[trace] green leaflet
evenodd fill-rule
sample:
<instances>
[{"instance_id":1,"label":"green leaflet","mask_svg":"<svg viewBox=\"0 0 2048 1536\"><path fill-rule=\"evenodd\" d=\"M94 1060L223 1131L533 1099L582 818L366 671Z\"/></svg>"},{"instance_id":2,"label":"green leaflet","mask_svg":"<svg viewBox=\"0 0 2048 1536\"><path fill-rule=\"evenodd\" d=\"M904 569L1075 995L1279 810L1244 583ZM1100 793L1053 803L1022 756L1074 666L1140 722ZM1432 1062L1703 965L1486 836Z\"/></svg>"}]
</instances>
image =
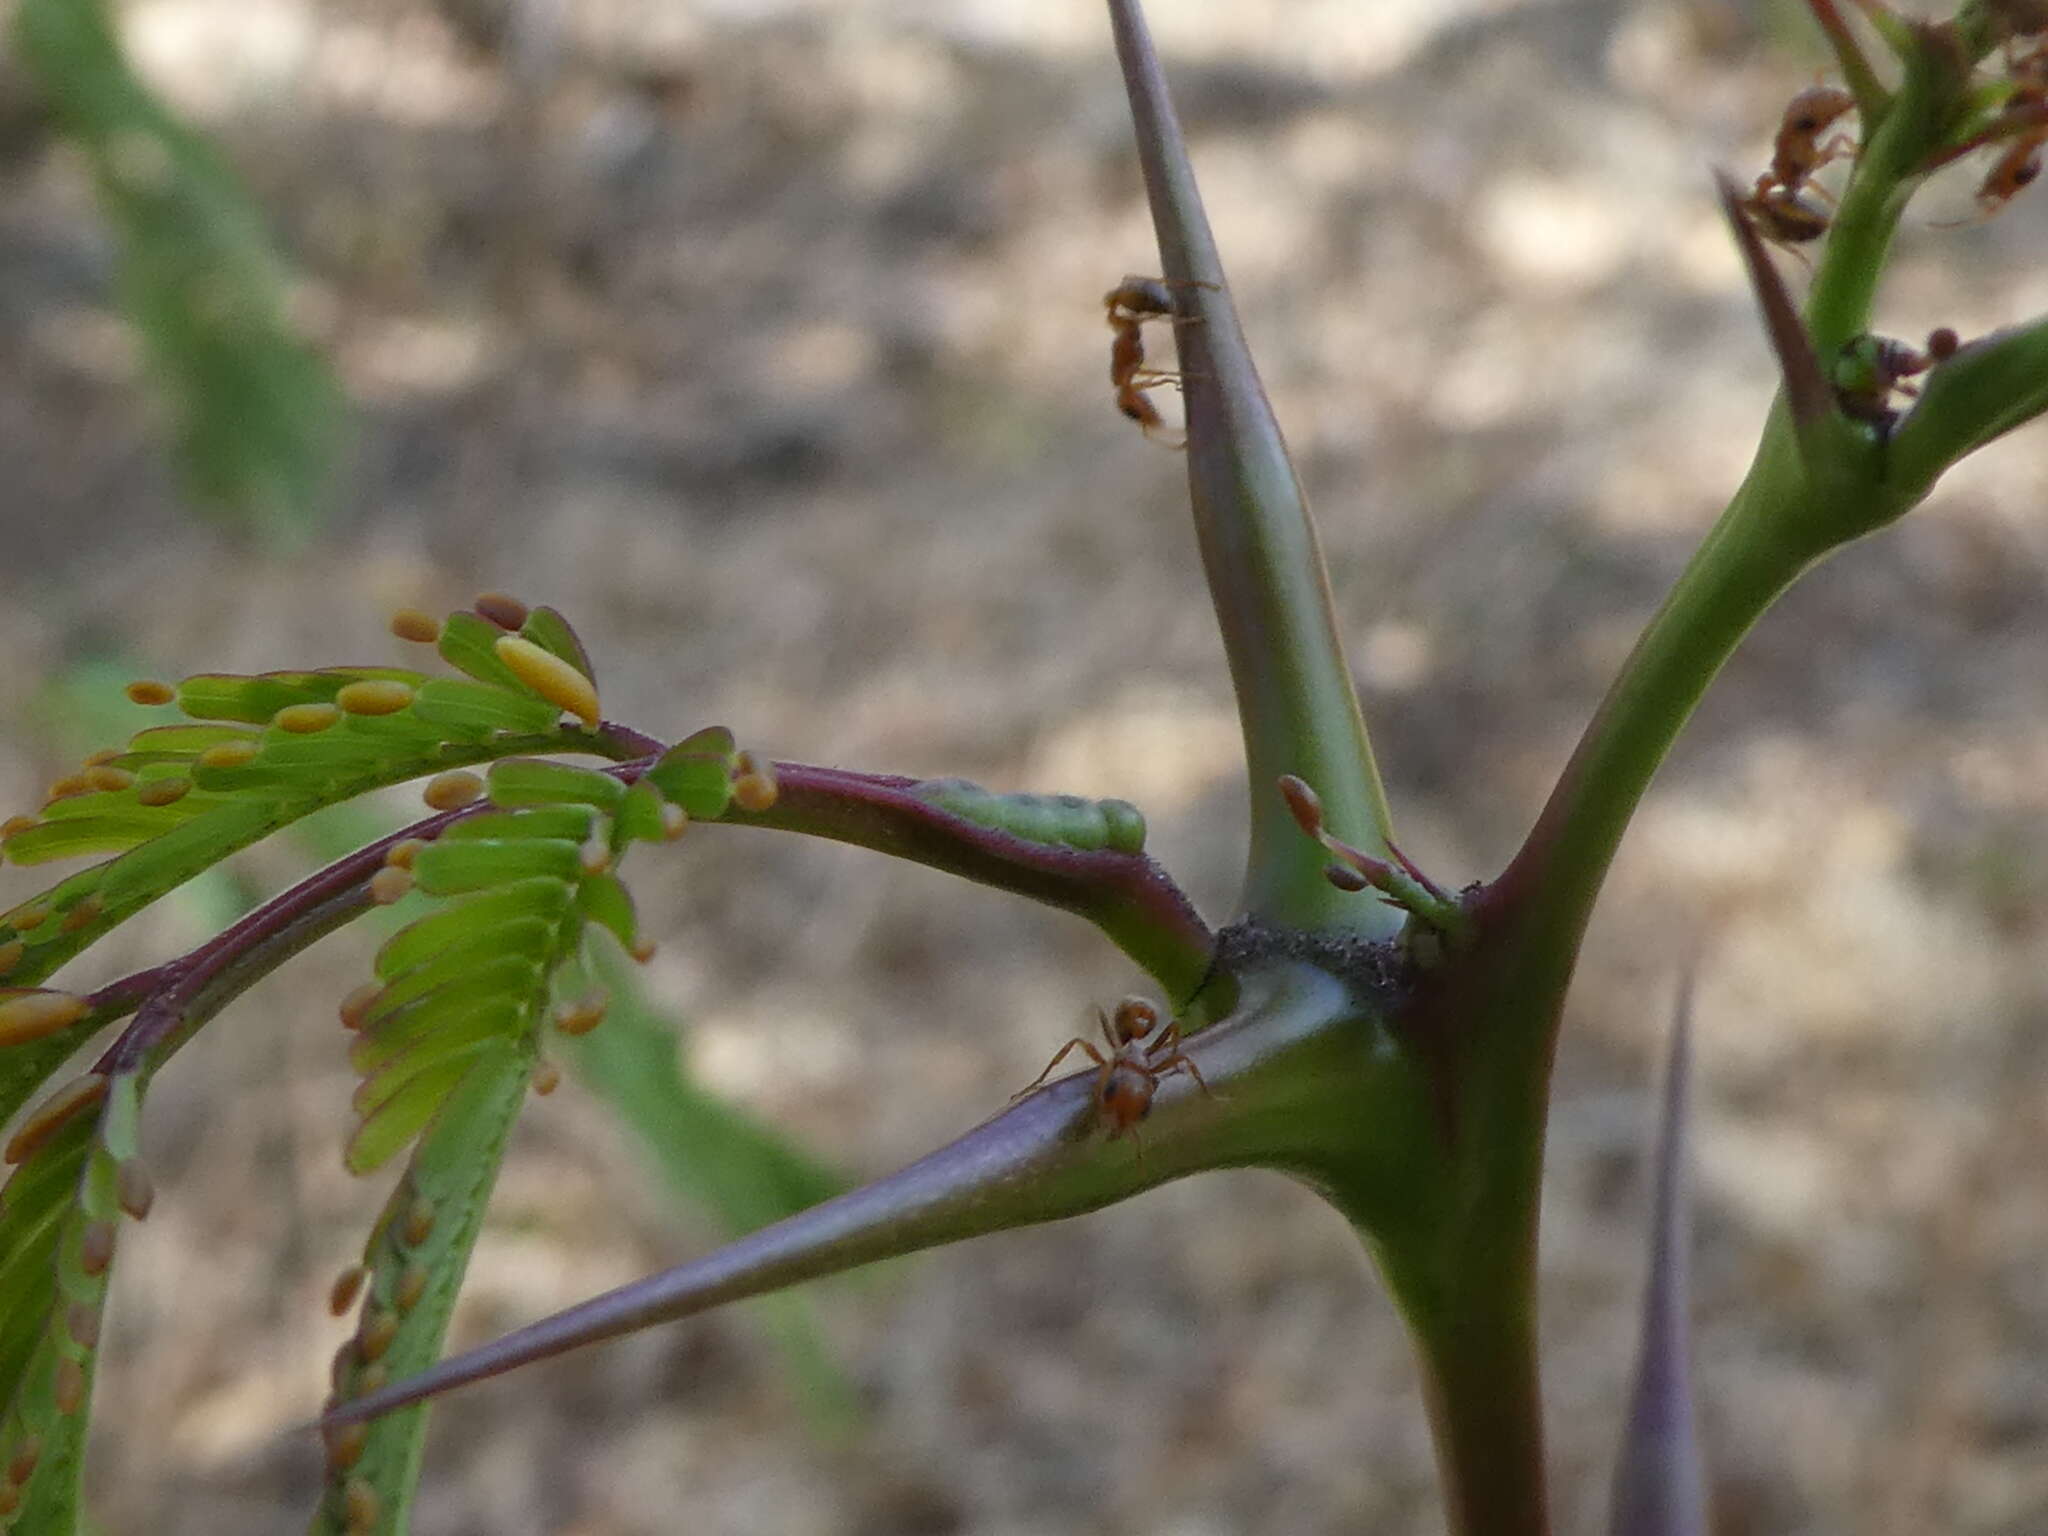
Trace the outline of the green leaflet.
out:
<instances>
[{"instance_id":1,"label":"green leaflet","mask_svg":"<svg viewBox=\"0 0 2048 1536\"><path fill-rule=\"evenodd\" d=\"M1121 799L1092 800L1072 795L996 794L969 780L953 778L925 781L914 788L918 796L972 822L1036 843L1068 846L1085 852L1102 849L1134 854L1142 851L1146 828L1141 811Z\"/></svg>"},{"instance_id":2,"label":"green leaflet","mask_svg":"<svg viewBox=\"0 0 2048 1536\"><path fill-rule=\"evenodd\" d=\"M437 1359L514 1118L523 1101L533 1062L533 1049L504 1042L480 1052L427 1127L363 1253L369 1273L356 1336L344 1345L335 1365L336 1401L363 1391L368 1383L414 1374ZM423 1405L329 1436L322 1500L309 1529L317 1536L393 1536L407 1529L409 1506L418 1477L427 1411Z\"/></svg>"},{"instance_id":3,"label":"green leaflet","mask_svg":"<svg viewBox=\"0 0 2048 1536\"><path fill-rule=\"evenodd\" d=\"M556 839L520 838L436 841L419 850L413 866L417 889L429 895L446 896L489 888L520 879L545 877L572 883L581 873L578 844Z\"/></svg>"},{"instance_id":4,"label":"green leaflet","mask_svg":"<svg viewBox=\"0 0 2048 1536\"><path fill-rule=\"evenodd\" d=\"M376 975L387 980L419 964L468 935L484 934L518 918L536 917L550 923L558 921L574 895L569 887L554 878L522 881L433 910L385 942L375 960Z\"/></svg>"},{"instance_id":5,"label":"green leaflet","mask_svg":"<svg viewBox=\"0 0 2048 1536\"><path fill-rule=\"evenodd\" d=\"M113 1079L96 1111L78 1112L19 1168L0 1197L0 1291L10 1303L0 1329L0 1466L7 1466L32 1445L37 1448L32 1471L15 1492L15 1507L0 1514L0 1531L32 1536L58 1536L73 1529L78 1518L83 1458L101 1317L124 1200L135 1217L147 1214L146 1186L136 1159L141 1086L136 1074Z\"/></svg>"},{"instance_id":6,"label":"green leaflet","mask_svg":"<svg viewBox=\"0 0 2048 1536\"><path fill-rule=\"evenodd\" d=\"M626 786L615 777L591 769L534 758L505 758L493 763L488 774L488 794L494 804L506 808L586 803L608 812L615 810L626 796Z\"/></svg>"},{"instance_id":7,"label":"green leaflet","mask_svg":"<svg viewBox=\"0 0 2048 1536\"><path fill-rule=\"evenodd\" d=\"M566 662L594 683L595 671L586 650L565 617L552 607L540 606L531 610L520 632L523 637Z\"/></svg>"},{"instance_id":8,"label":"green leaflet","mask_svg":"<svg viewBox=\"0 0 2048 1536\"><path fill-rule=\"evenodd\" d=\"M503 947L497 932L485 936L494 942L488 950L481 943L463 946L478 957L453 970L430 964L414 968L380 993L363 1020L363 1033L373 1036L384 1029L386 1022L403 1013L454 1016L480 1004L503 1000L523 1003L542 992L551 950L560 939L559 924L545 927L535 949L523 953Z\"/></svg>"},{"instance_id":9,"label":"green leaflet","mask_svg":"<svg viewBox=\"0 0 2048 1536\"><path fill-rule=\"evenodd\" d=\"M529 698L517 676L496 656L495 641L507 631L474 613L460 610L449 615L442 628L438 643L439 652L443 659L481 684Z\"/></svg>"},{"instance_id":10,"label":"green leaflet","mask_svg":"<svg viewBox=\"0 0 2048 1536\"><path fill-rule=\"evenodd\" d=\"M440 842L475 839L548 838L565 840L579 845L589 838L596 821L594 809L583 805L563 805L508 811L485 812L454 823L441 834Z\"/></svg>"},{"instance_id":11,"label":"green leaflet","mask_svg":"<svg viewBox=\"0 0 2048 1536\"><path fill-rule=\"evenodd\" d=\"M372 1075L434 1036L465 1041L496 1034L510 1037L519 1033L529 1020L525 1001L508 994L442 1007L440 999L422 1000L421 1005L397 1010L365 1028L350 1051L350 1065L359 1073Z\"/></svg>"},{"instance_id":12,"label":"green leaflet","mask_svg":"<svg viewBox=\"0 0 2048 1536\"><path fill-rule=\"evenodd\" d=\"M695 820L713 820L723 815L731 800L736 748L731 732L721 726L698 731L672 747L645 775L645 779Z\"/></svg>"},{"instance_id":13,"label":"green leaflet","mask_svg":"<svg viewBox=\"0 0 2048 1536\"><path fill-rule=\"evenodd\" d=\"M458 738L482 740L500 732L535 734L550 732L557 724L561 710L521 689L517 692L491 684L450 679L433 679L419 687L410 712Z\"/></svg>"}]
</instances>

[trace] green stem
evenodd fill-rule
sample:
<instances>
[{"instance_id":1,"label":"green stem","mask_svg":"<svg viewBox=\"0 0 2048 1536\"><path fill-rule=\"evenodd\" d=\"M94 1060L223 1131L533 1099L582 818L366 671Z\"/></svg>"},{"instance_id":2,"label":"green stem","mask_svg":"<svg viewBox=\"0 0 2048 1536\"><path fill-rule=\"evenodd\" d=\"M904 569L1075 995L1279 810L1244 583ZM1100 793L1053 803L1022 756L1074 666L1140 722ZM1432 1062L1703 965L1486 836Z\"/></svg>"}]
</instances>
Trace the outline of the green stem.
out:
<instances>
[{"instance_id":1,"label":"green stem","mask_svg":"<svg viewBox=\"0 0 2048 1536\"><path fill-rule=\"evenodd\" d=\"M1502 958L1508 971L1519 975L1534 951L1564 963L1545 966L1560 988L1617 845L1652 777L1702 695L1735 647L1774 599L1835 540L1822 531L1829 520L1798 504L1809 496L1783 412L1774 415L1750 474L1647 628L1614 682L1521 850L1488 895L1487 906L1507 919L1518 959Z\"/></svg>"}]
</instances>

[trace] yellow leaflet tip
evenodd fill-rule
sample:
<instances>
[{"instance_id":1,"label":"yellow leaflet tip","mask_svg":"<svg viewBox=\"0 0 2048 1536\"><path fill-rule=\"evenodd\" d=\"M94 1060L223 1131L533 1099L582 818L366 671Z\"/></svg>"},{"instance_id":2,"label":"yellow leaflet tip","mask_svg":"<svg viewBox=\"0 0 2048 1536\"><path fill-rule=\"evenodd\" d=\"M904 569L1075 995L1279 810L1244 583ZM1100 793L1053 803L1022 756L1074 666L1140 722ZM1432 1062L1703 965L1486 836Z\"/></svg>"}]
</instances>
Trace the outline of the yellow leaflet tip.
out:
<instances>
[{"instance_id":1,"label":"yellow leaflet tip","mask_svg":"<svg viewBox=\"0 0 2048 1536\"><path fill-rule=\"evenodd\" d=\"M0 1161L10 1165L22 1163L38 1149L73 1116L97 1106L107 1092L107 1079L101 1074L89 1073L73 1080L49 1095L30 1113L0 1153Z\"/></svg>"},{"instance_id":2,"label":"yellow leaflet tip","mask_svg":"<svg viewBox=\"0 0 2048 1536\"><path fill-rule=\"evenodd\" d=\"M84 998L63 991L45 990L24 993L0 1001L0 1047L32 1041L61 1031L85 1016L89 1010ZM21 941L17 939L0 948L19 948ZM18 951L13 960L20 958Z\"/></svg>"},{"instance_id":3,"label":"yellow leaflet tip","mask_svg":"<svg viewBox=\"0 0 2048 1536\"><path fill-rule=\"evenodd\" d=\"M751 751L740 751L735 758L735 775L732 787L733 799L745 811L758 814L771 809L779 798L779 788L772 764L759 759Z\"/></svg>"},{"instance_id":4,"label":"yellow leaflet tip","mask_svg":"<svg viewBox=\"0 0 2048 1536\"><path fill-rule=\"evenodd\" d=\"M150 707L166 705L176 701L176 691L169 685L153 680L138 680L128 684L124 690L127 698L134 704Z\"/></svg>"},{"instance_id":5,"label":"yellow leaflet tip","mask_svg":"<svg viewBox=\"0 0 2048 1536\"><path fill-rule=\"evenodd\" d=\"M497 656L527 688L549 703L580 718L586 726L595 727L602 716L595 685L575 667L522 636L509 634L498 637L493 646Z\"/></svg>"},{"instance_id":6,"label":"yellow leaflet tip","mask_svg":"<svg viewBox=\"0 0 2048 1536\"><path fill-rule=\"evenodd\" d=\"M464 770L452 770L437 775L423 788L423 800L430 809L443 812L458 809L473 802L484 792L484 781L478 774Z\"/></svg>"},{"instance_id":7,"label":"yellow leaflet tip","mask_svg":"<svg viewBox=\"0 0 2048 1536\"><path fill-rule=\"evenodd\" d=\"M414 880L411 871L392 867L387 865L379 869L368 881L368 892L373 902L379 905L392 905L399 901L413 889Z\"/></svg>"},{"instance_id":8,"label":"yellow leaflet tip","mask_svg":"<svg viewBox=\"0 0 2048 1536\"><path fill-rule=\"evenodd\" d=\"M185 797L193 787L190 779L174 776L143 781L136 788L136 799L138 804L152 808L161 808L175 803Z\"/></svg>"},{"instance_id":9,"label":"yellow leaflet tip","mask_svg":"<svg viewBox=\"0 0 2048 1536\"><path fill-rule=\"evenodd\" d=\"M254 740L228 740L209 746L198 754L196 762L199 767L219 769L235 768L248 764L259 755L260 747Z\"/></svg>"},{"instance_id":10,"label":"yellow leaflet tip","mask_svg":"<svg viewBox=\"0 0 2048 1536\"><path fill-rule=\"evenodd\" d=\"M278 710L270 722L276 729L293 734L314 734L330 729L341 720L343 712L336 704L323 702L290 705Z\"/></svg>"},{"instance_id":11,"label":"yellow leaflet tip","mask_svg":"<svg viewBox=\"0 0 2048 1536\"><path fill-rule=\"evenodd\" d=\"M342 1271L331 1286L328 1301L330 1314L338 1318L346 1314L356 1301L368 1273L364 1266L356 1265ZM349 1361L353 1364L353 1351L349 1350Z\"/></svg>"},{"instance_id":12,"label":"yellow leaflet tip","mask_svg":"<svg viewBox=\"0 0 2048 1536\"><path fill-rule=\"evenodd\" d=\"M385 716L401 712L413 702L414 691L410 685L395 679L368 679L347 684L337 692L334 702L343 713L365 716Z\"/></svg>"}]
</instances>

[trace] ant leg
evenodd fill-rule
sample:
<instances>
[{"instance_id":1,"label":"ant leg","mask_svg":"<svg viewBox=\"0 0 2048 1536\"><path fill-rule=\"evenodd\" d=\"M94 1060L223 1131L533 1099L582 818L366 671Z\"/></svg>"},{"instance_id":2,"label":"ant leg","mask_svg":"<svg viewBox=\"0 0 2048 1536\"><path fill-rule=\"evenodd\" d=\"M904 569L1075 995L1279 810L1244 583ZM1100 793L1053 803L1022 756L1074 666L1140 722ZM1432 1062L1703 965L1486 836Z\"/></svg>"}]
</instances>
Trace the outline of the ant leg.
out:
<instances>
[{"instance_id":1,"label":"ant leg","mask_svg":"<svg viewBox=\"0 0 2048 1536\"><path fill-rule=\"evenodd\" d=\"M1013 1099L1023 1097L1043 1083L1052 1072L1074 1049L1078 1048L1100 1068L1107 1068L1108 1064L1092 1043L1080 1037L1074 1037L1067 1042L1054 1056L1037 1078L1013 1095Z\"/></svg>"},{"instance_id":2,"label":"ant leg","mask_svg":"<svg viewBox=\"0 0 2048 1536\"><path fill-rule=\"evenodd\" d=\"M1205 1097L1214 1098L1223 1096L1211 1090L1199 1068L1189 1056L1177 1050L1157 1068L1157 1076L1163 1076L1173 1072L1184 1072L1192 1077Z\"/></svg>"}]
</instances>

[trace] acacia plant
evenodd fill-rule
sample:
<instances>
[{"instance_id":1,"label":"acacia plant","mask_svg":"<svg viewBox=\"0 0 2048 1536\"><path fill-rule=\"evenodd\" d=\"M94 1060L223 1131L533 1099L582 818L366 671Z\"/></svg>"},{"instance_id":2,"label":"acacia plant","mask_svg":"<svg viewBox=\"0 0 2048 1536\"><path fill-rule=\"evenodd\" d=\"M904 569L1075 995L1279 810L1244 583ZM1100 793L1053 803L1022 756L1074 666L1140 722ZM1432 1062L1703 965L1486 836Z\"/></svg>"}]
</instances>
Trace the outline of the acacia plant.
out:
<instances>
[{"instance_id":1,"label":"acacia plant","mask_svg":"<svg viewBox=\"0 0 2048 1536\"><path fill-rule=\"evenodd\" d=\"M1133 342L1148 315L1171 316L1183 361L1193 519L1240 706L1252 806L1244 891L1229 923L1213 928L1151 857L1134 807L767 760L714 726L671 744L603 718L592 662L559 614L494 595L440 622L409 613L395 627L462 675L363 667L189 679L131 690L188 716L95 756L4 832L14 863L113 853L0 916L0 1113L11 1115L104 1027L128 1021L82 1076L48 1091L12 1134L0 1222L0 1531L73 1531L99 1315L122 1222L150 1209L136 1129L151 1078L232 997L313 941L410 892L429 900L376 955L375 978L340 1004L362 1079L346 1161L364 1174L408 1153L390 1199L334 1300L360 1321L335 1361L317 1531L401 1531L419 1470L424 1398L524 1362L892 1255L1097 1209L1198 1170L1257 1165L1294 1175L1352 1223L1413 1333L1454 1532L1510 1536L1547 1530L1534 1313L1536 1226L1551 1058L1582 932L1630 815L1701 694L1757 617L1818 559L1910 511L1958 458L2048 409L2048 319L1916 348L1873 332L1878 281L1909 199L1931 172L1982 146L1995 158L1979 194L1989 213L2030 177L2048 130L2048 14L2029 0L1972 0L1942 23L1907 22L1864 0L1862 18L1889 56L1881 70L1832 0L1809 0L1844 77L1793 102L1764 176L1720 193L1783 378L1748 475L1627 658L1520 850L1497 878L1452 894L1402 856L1335 624L1313 526L1241 333L1160 70L1134 0L1110 4L1160 247L1163 281L1120 289L1120 386L1140 406ZM552 1086L548 1041L602 1019L601 969L645 946L619 865L638 845L670 843L693 821L811 834L921 863L1085 917L1150 977L1167 1007L1122 1005L1094 1065L1023 1094L949 1147L712 1253L435 1364L508 1129L526 1094ZM184 880L298 817L376 787L425 776L433 815L312 875L188 954L84 993L41 988L50 973ZM1687 1424L1678 1205L1661 1206L1641 1377L1616 1488L1621 1530L1704 1531L1699 1457ZM1804 311L1789 296L1764 238L1816 251ZM1674 1188L1681 1073L1674 1070L1663 1189ZM1838 207L1819 198L1813 170L1849 160Z\"/></svg>"}]
</instances>

